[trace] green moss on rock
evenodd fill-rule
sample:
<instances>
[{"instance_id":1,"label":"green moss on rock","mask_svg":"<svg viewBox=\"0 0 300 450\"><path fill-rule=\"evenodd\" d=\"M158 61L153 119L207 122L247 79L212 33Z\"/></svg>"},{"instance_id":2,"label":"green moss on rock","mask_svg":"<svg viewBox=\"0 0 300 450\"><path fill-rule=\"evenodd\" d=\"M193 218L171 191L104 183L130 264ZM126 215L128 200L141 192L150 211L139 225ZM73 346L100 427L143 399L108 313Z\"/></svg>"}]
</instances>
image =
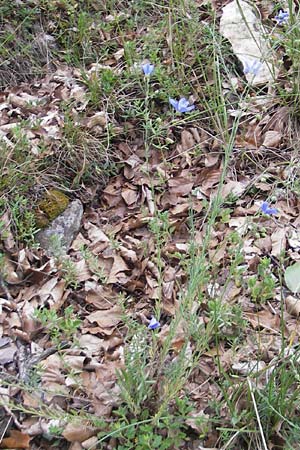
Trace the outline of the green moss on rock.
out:
<instances>
[{"instance_id":1,"label":"green moss on rock","mask_svg":"<svg viewBox=\"0 0 300 450\"><path fill-rule=\"evenodd\" d=\"M54 189L51 189L46 192L44 196L38 204L35 212L36 220L36 225L40 228L46 227L49 223L57 217L68 207L69 203L69 199L65 194L58 190Z\"/></svg>"}]
</instances>

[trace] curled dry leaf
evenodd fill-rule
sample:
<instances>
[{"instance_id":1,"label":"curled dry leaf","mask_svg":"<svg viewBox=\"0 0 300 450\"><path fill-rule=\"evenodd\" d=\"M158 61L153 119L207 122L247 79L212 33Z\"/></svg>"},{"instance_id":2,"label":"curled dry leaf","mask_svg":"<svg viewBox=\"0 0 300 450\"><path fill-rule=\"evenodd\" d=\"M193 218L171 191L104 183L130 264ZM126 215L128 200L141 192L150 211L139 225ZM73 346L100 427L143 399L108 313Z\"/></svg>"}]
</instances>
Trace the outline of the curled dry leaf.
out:
<instances>
[{"instance_id":1,"label":"curled dry leaf","mask_svg":"<svg viewBox=\"0 0 300 450\"><path fill-rule=\"evenodd\" d=\"M106 416L110 414L112 407L117 405L120 401L119 395L121 391L116 383L116 369L121 368L121 363L117 361L103 363L93 372L84 372L81 374L82 384L91 400L91 403L95 411L98 416Z\"/></svg>"},{"instance_id":2,"label":"curled dry leaf","mask_svg":"<svg viewBox=\"0 0 300 450\"><path fill-rule=\"evenodd\" d=\"M279 315L275 315L273 314L268 310L261 310L263 311L259 311L256 313L245 313L245 316L249 321L253 327L254 328L264 328L268 330L280 332L280 319Z\"/></svg>"},{"instance_id":3,"label":"curled dry leaf","mask_svg":"<svg viewBox=\"0 0 300 450\"><path fill-rule=\"evenodd\" d=\"M136 264L138 260L136 252L127 248L126 247L121 245L119 248L120 253L123 258L127 261L134 264L135 262Z\"/></svg>"},{"instance_id":4,"label":"curled dry leaf","mask_svg":"<svg viewBox=\"0 0 300 450\"><path fill-rule=\"evenodd\" d=\"M188 417L185 422L189 426L198 433L200 434L205 433L206 435L207 431L207 427L208 419L210 418L208 414L205 414L202 409L202 411L196 412L191 413Z\"/></svg>"},{"instance_id":5,"label":"curled dry leaf","mask_svg":"<svg viewBox=\"0 0 300 450\"><path fill-rule=\"evenodd\" d=\"M88 303L92 305L97 309L109 309L117 302L117 298L116 294L112 292L111 287L100 285L95 281L87 281L85 284L85 290L87 293L85 300Z\"/></svg>"},{"instance_id":6,"label":"curled dry leaf","mask_svg":"<svg viewBox=\"0 0 300 450\"><path fill-rule=\"evenodd\" d=\"M17 348L15 344L11 343L9 344L11 345L7 345L0 348L0 365L2 366L6 364L11 363L14 359L15 356L17 352ZM10 326L12 326L11 323Z\"/></svg>"},{"instance_id":7,"label":"curled dry leaf","mask_svg":"<svg viewBox=\"0 0 300 450\"><path fill-rule=\"evenodd\" d=\"M186 178L182 177L175 177L177 178L172 178L168 181L169 189L170 194L180 195L184 196L190 194L191 191L194 183L190 180Z\"/></svg>"},{"instance_id":8,"label":"curled dry leaf","mask_svg":"<svg viewBox=\"0 0 300 450\"><path fill-rule=\"evenodd\" d=\"M279 148L282 138L282 133L272 130L271 131L267 131L265 134L263 144L261 144L265 147L272 148Z\"/></svg>"},{"instance_id":9,"label":"curled dry leaf","mask_svg":"<svg viewBox=\"0 0 300 450\"><path fill-rule=\"evenodd\" d=\"M205 167L212 167L216 165L218 165L217 164L219 160L219 154L217 153L210 153L206 154L204 163L205 165Z\"/></svg>"},{"instance_id":10,"label":"curled dry leaf","mask_svg":"<svg viewBox=\"0 0 300 450\"><path fill-rule=\"evenodd\" d=\"M129 269L126 263L122 257L118 255L114 255L113 258L113 262L107 281L108 284L119 283L117 282L122 282L127 278L125 277L124 272L129 270Z\"/></svg>"},{"instance_id":11,"label":"curled dry leaf","mask_svg":"<svg viewBox=\"0 0 300 450\"><path fill-rule=\"evenodd\" d=\"M107 123L107 114L103 111L101 111L94 114L94 115L86 119L81 123L84 125L88 128L90 129L96 126L98 126L105 127Z\"/></svg>"},{"instance_id":12,"label":"curled dry leaf","mask_svg":"<svg viewBox=\"0 0 300 450\"><path fill-rule=\"evenodd\" d=\"M11 230L11 222L10 217L8 212L5 212L0 218L1 228L1 232L0 236L2 241L3 241L5 249L8 251L12 251L15 247L16 243L14 239L13 234ZM4 230L5 232L4 234L3 232Z\"/></svg>"},{"instance_id":13,"label":"curled dry leaf","mask_svg":"<svg viewBox=\"0 0 300 450\"><path fill-rule=\"evenodd\" d=\"M4 275L5 282L7 282L13 285L19 283L22 279L15 271L15 266L8 256L4 254L2 254L1 261L1 274L5 274Z\"/></svg>"},{"instance_id":14,"label":"curled dry leaf","mask_svg":"<svg viewBox=\"0 0 300 450\"><path fill-rule=\"evenodd\" d=\"M300 298L299 298L292 296L288 296L285 301L286 305L287 312L290 313L290 314L298 317L300 314Z\"/></svg>"},{"instance_id":15,"label":"curled dry leaf","mask_svg":"<svg viewBox=\"0 0 300 450\"><path fill-rule=\"evenodd\" d=\"M10 436L6 438L2 439L1 443L0 444L0 448L7 449L25 449L30 448L30 437L28 434L21 432L17 430L11 430L10 432Z\"/></svg>"},{"instance_id":16,"label":"curled dry leaf","mask_svg":"<svg viewBox=\"0 0 300 450\"><path fill-rule=\"evenodd\" d=\"M56 277L49 280L39 289L38 294L41 300L41 302L44 306L47 303L51 308L57 311L64 303L68 295L68 291L65 291L65 287L66 283L65 280L60 280Z\"/></svg>"},{"instance_id":17,"label":"curled dry leaf","mask_svg":"<svg viewBox=\"0 0 300 450\"><path fill-rule=\"evenodd\" d=\"M98 242L109 243L109 239L101 229L95 225L90 222L87 222L85 226L86 230L87 228L88 236L89 240L93 242L94 243ZM105 245L104 248L106 248Z\"/></svg>"},{"instance_id":18,"label":"curled dry leaf","mask_svg":"<svg viewBox=\"0 0 300 450\"><path fill-rule=\"evenodd\" d=\"M34 105L37 105L39 101L39 98L25 93L20 94L22 95L18 95L11 93L7 96L7 101L13 106L19 108L25 108L29 109L34 110Z\"/></svg>"},{"instance_id":19,"label":"curled dry leaf","mask_svg":"<svg viewBox=\"0 0 300 450\"><path fill-rule=\"evenodd\" d=\"M79 282L83 282L91 278L92 275L87 263L84 259L82 259L74 263L73 261L73 266L75 270L76 276L76 281Z\"/></svg>"},{"instance_id":20,"label":"curled dry leaf","mask_svg":"<svg viewBox=\"0 0 300 450\"><path fill-rule=\"evenodd\" d=\"M69 442L81 442L86 440L97 433L96 429L89 426L88 422L85 422L81 420L80 422L69 422L62 433L62 436Z\"/></svg>"},{"instance_id":21,"label":"curled dry leaf","mask_svg":"<svg viewBox=\"0 0 300 450\"><path fill-rule=\"evenodd\" d=\"M98 445L99 440L97 436L93 436L83 442L81 444L83 448L84 449L88 450L92 450L97 448L97 443Z\"/></svg>"},{"instance_id":22,"label":"curled dry leaf","mask_svg":"<svg viewBox=\"0 0 300 450\"><path fill-rule=\"evenodd\" d=\"M104 340L99 338L96 336L89 334L84 334L79 338L79 342L80 348L84 349L85 352L88 356L99 355L103 346L103 344Z\"/></svg>"},{"instance_id":23,"label":"curled dry leaf","mask_svg":"<svg viewBox=\"0 0 300 450\"><path fill-rule=\"evenodd\" d=\"M285 249L286 245L286 235L287 229L285 228L278 228L272 233L271 237L272 245L272 249L271 254L276 257L280 256Z\"/></svg>"},{"instance_id":24,"label":"curled dry leaf","mask_svg":"<svg viewBox=\"0 0 300 450\"><path fill-rule=\"evenodd\" d=\"M116 305L114 307L108 310L106 310L96 311L90 314L86 317L89 322L91 323L96 322L99 326L101 328L104 330L108 328L111 328L117 325L122 319L122 310L120 306Z\"/></svg>"},{"instance_id":25,"label":"curled dry leaf","mask_svg":"<svg viewBox=\"0 0 300 450\"><path fill-rule=\"evenodd\" d=\"M202 193L206 195L210 195L211 189L216 185L217 185L220 180L221 175L222 171L221 168L217 169L207 168L205 168L201 170L199 177L197 181L198 181L200 185L199 188Z\"/></svg>"},{"instance_id":26,"label":"curled dry leaf","mask_svg":"<svg viewBox=\"0 0 300 450\"><path fill-rule=\"evenodd\" d=\"M137 189L133 186L127 186L129 187L124 187L122 190L121 195L123 199L127 205L128 206L134 205L137 202L139 194L138 193Z\"/></svg>"},{"instance_id":27,"label":"curled dry leaf","mask_svg":"<svg viewBox=\"0 0 300 450\"><path fill-rule=\"evenodd\" d=\"M183 130L181 134L181 140L182 150L184 151L191 150L194 146L196 143L196 142L192 133L188 130Z\"/></svg>"},{"instance_id":28,"label":"curled dry leaf","mask_svg":"<svg viewBox=\"0 0 300 450\"><path fill-rule=\"evenodd\" d=\"M256 247L261 250L262 253L267 254L271 252L272 248L272 241L270 236L266 236L266 237L255 240L255 247Z\"/></svg>"},{"instance_id":29,"label":"curled dry leaf","mask_svg":"<svg viewBox=\"0 0 300 450\"><path fill-rule=\"evenodd\" d=\"M266 365L267 364L263 361L249 361L245 362L241 362L235 363L232 366L232 370L242 375L246 376L250 374L255 374L259 372L264 369L265 369Z\"/></svg>"},{"instance_id":30,"label":"curled dry leaf","mask_svg":"<svg viewBox=\"0 0 300 450\"><path fill-rule=\"evenodd\" d=\"M225 184L223 186L221 192L221 194L224 199L229 195L234 195L240 197L244 192L246 188L249 183L248 181L243 183L238 181L230 180Z\"/></svg>"}]
</instances>

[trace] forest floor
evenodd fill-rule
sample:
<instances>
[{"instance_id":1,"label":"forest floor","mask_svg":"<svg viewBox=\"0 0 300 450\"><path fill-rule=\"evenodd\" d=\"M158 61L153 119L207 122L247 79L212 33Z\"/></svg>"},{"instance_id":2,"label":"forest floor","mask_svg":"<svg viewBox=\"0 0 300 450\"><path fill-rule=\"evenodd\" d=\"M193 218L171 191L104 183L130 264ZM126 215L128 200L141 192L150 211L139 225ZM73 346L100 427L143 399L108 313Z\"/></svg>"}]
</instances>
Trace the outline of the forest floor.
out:
<instances>
[{"instance_id":1,"label":"forest floor","mask_svg":"<svg viewBox=\"0 0 300 450\"><path fill-rule=\"evenodd\" d=\"M3 0L0 6L0 112L0 364L0 448L141 450L154 449L227 450L250 449L300 449L300 380L299 376L300 208L299 124L300 105L300 34L298 2L257 1L251 2L275 63L272 80L256 83L264 62L257 65L239 59L229 41L219 32L227 1L182 0L158 1ZM39 227L38 207L52 189L65 194L71 200L80 199L84 206L82 225L66 256L56 244L50 257L34 240ZM48 203L48 218L60 205ZM246 13L242 0L235 3Z\"/></svg>"}]
</instances>

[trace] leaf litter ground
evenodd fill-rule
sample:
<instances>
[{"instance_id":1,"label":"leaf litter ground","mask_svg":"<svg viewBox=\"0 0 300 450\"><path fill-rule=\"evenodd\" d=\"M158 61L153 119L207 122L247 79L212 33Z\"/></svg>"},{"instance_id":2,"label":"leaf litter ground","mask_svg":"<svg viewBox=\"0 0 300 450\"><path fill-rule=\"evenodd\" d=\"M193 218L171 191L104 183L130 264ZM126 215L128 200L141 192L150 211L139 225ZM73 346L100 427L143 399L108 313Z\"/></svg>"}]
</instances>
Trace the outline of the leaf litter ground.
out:
<instances>
[{"instance_id":1,"label":"leaf litter ground","mask_svg":"<svg viewBox=\"0 0 300 450\"><path fill-rule=\"evenodd\" d=\"M29 249L16 242L8 210L1 219L6 231L1 242L5 277L1 281L1 334L0 343L2 415L2 448L55 448L49 437L53 428L59 429L61 438L57 448L97 448L97 434L104 429L90 424L84 413L96 415L111 424L114 410L124 403L115 372L124 368L124 353L133 342L129 324L136 323L144 327L144 339L148 340L153 332L148 327L160 304L160 326L155 332L160 346L168 338L171 322L180 309L180 300L187 287L191 231L196 249L201 249L208 231L207 219L213 199L217 196L224 165L224 136L211 131L203 119L166 121L168 145L162 149L147 148L134 120L115 122L114 152L119 171L108 178L100 190L87 187L76 194L86 198L82 227L67 256L76 280L68 281L63 261L48 257L42 250ZM202 301L193 300L191 310L198 318L197 326L204 330L213 320L217 298L223 311L220 322L214 323L214 334L178 396L188 397L192 407L190 417L186 419L189 440L177 448L219 448L220 428L230 428L232 413L224 401L224 389L220 382L221 377L230 379L227 395L233 397L238 392L235 403L236 411L241 412L247 399L245 384L250 375L255 375L255 384L264 385L274 366L278 365L283 339L288 343L282 359L288 358L296 348L300 332L298 299L282 286L282 272L285 262L299 262L300 237L299 232L299 194L290 186L299 174L296 149L292 148L289 133L289 109L268 96L252 94L242 114L225 178L221 188L222 204L211 231L205 262L206 282L197 287L197 295ZM72 101L72 114L92 142L105 131L109 118L103 111L92 112L87 106L85 80L98 69L94 64L86 73L63 66L37 82L5 90L1 95L1 134L7 146L12 148L11 128L24 122L31 153L39 152L41 140L47 147L47 157L59 158L57 151L62 152L62 131L65 126L64 101ZM184 346L187 360L196 347L193 338L186 344L188 322L182 317L171 340L168 363L173 365ZM278 211L276 215L262 214L261 204L270 198ZM54 315L45 323L34 316L34 311L45 307ZM84 417L80 425L61 419L65 412ZM69 318L74 323L73 336L66 334L67 325L59 320ZM117 448L117 440L113 436L98 448ZM114 71L123 53L117 52L115 59L110 62ZM279 424L272 439L278 444L281 437ZM206 427L195 421L196 416L204 419ZM283 448L269 440L270 448ZM217 420L213 404L219 404ZM157 403L161 386L157 380ZM237 107L228 110L234 118ZM31 121L39 126L25 126ZM231 448L242 448L234 442ZM248 281L255 277L254 286Z\"/></svg>"}]
</instances>

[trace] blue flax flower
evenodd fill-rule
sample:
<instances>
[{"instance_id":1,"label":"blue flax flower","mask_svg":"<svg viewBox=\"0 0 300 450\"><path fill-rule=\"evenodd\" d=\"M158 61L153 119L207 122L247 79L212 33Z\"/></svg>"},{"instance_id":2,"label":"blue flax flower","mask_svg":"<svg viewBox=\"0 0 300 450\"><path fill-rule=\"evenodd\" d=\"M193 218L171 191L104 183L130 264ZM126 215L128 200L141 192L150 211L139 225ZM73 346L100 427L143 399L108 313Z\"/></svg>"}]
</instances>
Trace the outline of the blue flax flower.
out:
<instances>
[{"instance_id":1,"label":"blue flax flower","mask_svg":"<svg viewBox=\"0 0 300 450\"><path fill-rule=\"evenodd\" d=\"M148 325L148 329L154 330L155 329L159 328L160 327L160 323L157 321L155 317L152 317Z\"/></svg>"},{"instance_id":2,"label":"blue flax flower","mask_svg":"<svg viewBox=\"0 0 300 450\"><path fill-rule=\"evenodd\" d=\"M169 101L170 103L174 108L177 112L182 113L188 112L192 111L195 107L195 105L190 105L189 101L186 98L182 97L184 98L180 98L179 101L175 100L176 99L169 98Z\"/></svg>"},{"instance_id":3,"label":"blue flax flower","mask_svg":"<svg viewBox=\"0 0 300 450\"><path fill-rule=\"evenodd\" d=\"M154 64L146 63L142 65L142 69L145 76L150 76L154 70Z\"/></svg>"},{"instance_id":4,"label":"blue flax flower","mask_svg":"<svg viewBox=\"0 0 300 450\"><path fill-rule=\"evenodd\" d=\"M270 215L274 215L278 214L278 210L275 208L271 208L268 203L269 202L263 202L261 206L261 211L265 214Z\"/></svg>"},{"instance_id":5,"label":"blue flax flower","mask_svg":"<svg viewBox=\"0 0 300 450\"><path fill-rule=\"evenodd\" d=\"M262 66L262 63L258 60L251 61L253 62L245 61L243 62L244 68L243 72L245 73L243 74L251 74L255 76L257 75Z\"/></svg>"},{"instance_id":6,"label":"blue flax flower","mask_svg":"<svg viewBox=\"0 0 300 450\"><path fill-rule=\"evenodd\" d=\"M280 11L274 18L278 25L282 25L288 22L289 18L289 12L287 11L280 10Z\"/></svg>"}]
</instances>

